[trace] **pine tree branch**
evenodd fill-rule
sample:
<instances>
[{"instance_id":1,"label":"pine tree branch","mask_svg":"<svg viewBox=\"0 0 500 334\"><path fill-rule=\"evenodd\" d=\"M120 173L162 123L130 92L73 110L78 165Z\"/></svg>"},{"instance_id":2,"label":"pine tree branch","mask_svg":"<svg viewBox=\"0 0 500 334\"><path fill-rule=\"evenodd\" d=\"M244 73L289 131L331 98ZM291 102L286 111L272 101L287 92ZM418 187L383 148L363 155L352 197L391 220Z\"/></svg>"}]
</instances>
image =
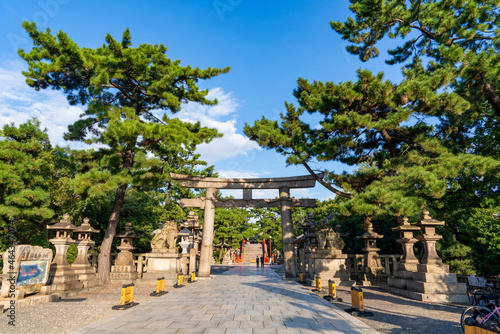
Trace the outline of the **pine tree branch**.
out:
<instances>
[{"instance_id":1,"label":"pine tree branch","mask_svg":"<svg viewBox=\"0 0 500 334\"><path fill-rule=\"evenodd\" d=\"M354 195L347 193L341 191L332 187L331 185L327 183L312 170L305 160L301 160L301 162L311 175L321 184L326 188L337 195L342 197L351 199L354 198Z\"/></svg>"}]
</instances>

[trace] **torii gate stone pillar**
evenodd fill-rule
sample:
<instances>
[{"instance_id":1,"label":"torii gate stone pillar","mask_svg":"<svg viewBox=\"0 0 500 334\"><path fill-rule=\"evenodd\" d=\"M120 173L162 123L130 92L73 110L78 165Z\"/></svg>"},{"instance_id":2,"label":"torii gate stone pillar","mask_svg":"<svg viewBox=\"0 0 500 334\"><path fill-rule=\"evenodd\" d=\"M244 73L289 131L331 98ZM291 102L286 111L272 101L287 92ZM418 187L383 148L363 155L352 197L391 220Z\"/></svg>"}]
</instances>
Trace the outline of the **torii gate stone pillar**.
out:
<instances>
[{"instance_id":1,"label":"torii gate stone pillar","mask_svg":"<svg viewBox=\"0 0 500 334\"><path fill-rule=\"evenodd\" d=\"M281 211L283 246L285 265L285 274L287 278L295 278L297 274L296 264L293 257L293 229L291 207L316 207L315 199L296 199L290 197L290 188L310 188L315 186L316 179L311 175L294 177L245 179L229 178L205 178L171 173L172 179L179 181L181 187L190 188L206 189L206 197L199 199L181 199L179 205L183 207L196 207L205 209L202 244L198 277L203 279L210 277L211 262L214 233L214 219L216 207L228 208L245 207L253 207L262 208L279 207ZM243 199L221 199L215 198L217 189L243 189ZM279 197L272 199L252 199L252 189L279 189Z\"/></svg>"}]
</instances>

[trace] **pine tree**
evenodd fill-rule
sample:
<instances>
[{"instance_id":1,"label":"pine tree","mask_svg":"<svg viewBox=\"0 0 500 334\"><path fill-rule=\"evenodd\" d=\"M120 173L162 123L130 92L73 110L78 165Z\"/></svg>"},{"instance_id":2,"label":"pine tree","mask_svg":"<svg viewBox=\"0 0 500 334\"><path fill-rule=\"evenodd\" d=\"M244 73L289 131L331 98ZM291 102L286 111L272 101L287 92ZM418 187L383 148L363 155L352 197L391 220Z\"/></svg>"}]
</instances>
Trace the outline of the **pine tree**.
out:
<instances>
[{"instance_id":1,"label":"pine tree","mask_svg":"<svg viewBox=\"0 0 500 334\"><path fill-rule=\"evenodd\" d=\"M45 32L39 31L34 23L23 22L23 26L33 41L35 47L30 51L19 50L19 55L27 61L29 68L24 74L28 85L36 90L50 88L63 90L70 104L81 104L86 108L80 119L69 127L64 139L102 145L100 149L80 152L79 159L84 162L84 168L74 181L81 192L85 191L93 195L103 194L112 189L116 189L114 201L99 256L99 279L102 284L109 284L110 252L113 238L115 234L127 188L131 185L141 185L159 171L157 158L153 154L161 154L162 149L169 146L173 148L183 145L187 147L209 141L218 135L216 130L202 127L199 123L189 124L167 116L168 111L174 113L180 110L181 104L188 101L214 106L218 102L206 99L207 90L201 90L196 86L199 80L207 79L228 72L230 68L218 69L208 68L204 70L181 65L179 60L173 61L166 56L167 47L160 45L141 44L137 47L132 47L130 31L126 29L120 43L108 34L104 45L95 49L80 47L62 31L53 36L48 28Z\"/></svg>"},{"instance_id":2,"label":"pine tree","mask_svg":"<svg viewBox=\"0 0 500 334\"><path fill-rule=\"evenodd\" d=\"M52 217L54 213L50 206L50 196L47 186L47 176L44 172L45 154L51 151L51 146L46 130L40 129L40 122L36 119L31 119L17 127L13 124L4 125L0 133L0 228L5 231L0 242L0 248L4 249L10 245L9 237L11 236L19 242L30 243L29 231L37 230L32 225L28 226L28 222L38 222ZM13 225L9 227L11 220Z\"/></svg>"}]
</instances>

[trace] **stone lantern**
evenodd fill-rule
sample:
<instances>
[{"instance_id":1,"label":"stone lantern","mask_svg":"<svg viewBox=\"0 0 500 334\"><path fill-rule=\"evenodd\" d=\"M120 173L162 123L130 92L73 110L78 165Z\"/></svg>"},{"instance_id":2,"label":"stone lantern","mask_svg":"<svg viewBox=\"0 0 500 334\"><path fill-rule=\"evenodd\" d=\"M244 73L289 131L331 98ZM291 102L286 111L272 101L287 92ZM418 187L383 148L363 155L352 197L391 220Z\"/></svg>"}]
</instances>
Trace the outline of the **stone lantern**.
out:
<instances>
[{"instance_id":1,"label":"stone lantern","mask_svg":"<svg viewBox=\"0 0 500 334\"><path fill-rule=\"evenodd\" d=\"M200 238L199 233L202 229L202 226L200 226L199 221L198 215L195 214L194 211L189 211L187 219L184 225L191 233L189 237L189 241L191 245L189 249L194 248L197 254L199 248L199 244L201 240L201 236Z\"/></svg>"},{"instance_id":2,"label":"stone lantern","mask_svg":"<svg viewBox=\"0 0 500 334\"><path fill-rule=\"evenodd\" d=\"M423 211L424 219L418 224L421 229L421 235L415 237L420 241L421 241L424 247L424 252L419 265L417 267L419 272L442 272L449 273L449 266L444 264L437 253L436 246L436 242L442 238L442 236L436 234L436 227L445 225L445 221L439 221L435 219L431 218L428 211Z\"/></svg>"},{"instance_id":3,"label":"stone lantern","mask_svg":"<svg viewBox=\"0 0 500 334\"><path fill-rule=\"evenodd\" d=\"M187 228L183 228L180 232L179 230L178 236L181 237L181 242L179 242L179 246L180 245L182 249L181 256L181 266L182 272L185 276L187 280L188 270L188 260L190 256L189 252L188 254L188 249L190 245L189 238L192 234Z\"/></svg>"},{"instance_id":4,"label":"stone lantern","mask_svg":"<svg viewBox=\"0 0 500 334\"><path fill-rule=\"evenodd\" d=\"M373 226L371 222L371 218L367 217L364 224L364 229L366 232L357 238L364 240L365 248L362 248L365 252L363 269L365 274L377 275L383 273L383 268L378 254L376 253L380 250L376 244L376 240L383 237L383 235L380 235L373 231Z\"/></svg>"},{"instance_id":5,"label":"stone lantern","mask_svg":"<svg viewBox=\"0 0 500 334\"><path fill-rule=\"evenodd\" d=\"M83 284L78 280L78 276L71 267L67 259L67 251L71 244L72 244L76 241L71 238L71 233L76 227L69 221L69 214L65 213L61 221L53 225L48 225L46 229L55 230L56 234L55 238L48 240L54 245L56 250L56 254L51 264L49 276L49 284L51 284L51 292L77 290L83 288Z\"/></svg>"},{"instance_id":6,"label":"stone lantern","mask_svg":"<svg viewBox=\"0 0 500 334\"><path fill-rule=\"evenodd\" d=\"M189 211L187 219L184 226L192 233L189 237L190 246L189 249L189 273L196 272L197 264L197 256L199 248L199 245L202 239L200 235L202 227L200 226L198 216L193 211Z\"/></svg>"},{"instance_id":7,"label":"stone lantern","mask_svg":"<svg viewBox=\"0 0 500 334\"><path fill-rule=\"evenodd\" d=\"M181 245L182 250L182 254L186 254L188 253L188 249L191 243L190 244L189 239L192 235L192 233L187 228L183 228L180 232L179 230L178 236L181 237L181 242L179 242L180 247Z\"/></svg>"},{"instance_id":8,"label":"stone lantern","mask_svg":"<svg viewBox=\"0 0 500 334\"><path fill-rule=\"evenodd\" d=\"M418 260L415 255L413 250L414 245L418 240L414 236L414 231L420 230L420 227L412 225L408 222L408 218L404 217L401 224L397 227L391 229L394 231L398 231L399 237L396 241L402 245L403 250L403 254L398 265L398 271L402 271L415 272L417 271Z\"/></svg>"},{"instance_id":9,"label":"stone lantern","mask_svg":"<svg viewBox=\"0 0 500 334\"><path fill-rule=\"evenodd\" d=\"M417 267L417 272L412 273L412 279L406 279L406 288L408 291L405 295L413 299L430 302L437 302L468 303L468 298L466 292L466 283L458 283L456 274L450 273L448 265L445 265L439 257L436 250L436 242L443 237L435 233L436 227L445 225L445 221L439 221L431 218L428 211L423 211L424 217L419 224L422 234L415 237L424 244L424 253L420 262Z\"/></svg>"},{"instance_id":10,"label":"stone lantern","mask_svg":"<svg viewBox=\"0 0 500 334\"><path fill-rule=\"evenodd\" d=\"M97 233L100 231L93 228L89 223L89 219L85 218L81 226L77 227L74 231L77 235L77 240L75 243L78 249L78 255L75 261L72 265L72 267L79 276L79 280L83 282L85 288L90 287L96 286L98 282L96 271L91 265L88 260L88 249L96 243L91 240L91 234Z\"/></svg>"},{"instance_id":11,"label":"stone lantern","mask_svg":"<svg viewBox=\"0 0 500 334\"><path fill-rule=\"evenodd\" d=\"M120 251L115 261L115 265L111 269L110 278L112 283L127 284L135 281L138 277L137 270L134 261L133 254L130 252L135 249L132 244L133 239L140 237L131 231L132 227L132 222L127 222L125 227L125 231L119 233L114 236L121 239L121 244L117 247Z\"/></svg>"}]
</instances>

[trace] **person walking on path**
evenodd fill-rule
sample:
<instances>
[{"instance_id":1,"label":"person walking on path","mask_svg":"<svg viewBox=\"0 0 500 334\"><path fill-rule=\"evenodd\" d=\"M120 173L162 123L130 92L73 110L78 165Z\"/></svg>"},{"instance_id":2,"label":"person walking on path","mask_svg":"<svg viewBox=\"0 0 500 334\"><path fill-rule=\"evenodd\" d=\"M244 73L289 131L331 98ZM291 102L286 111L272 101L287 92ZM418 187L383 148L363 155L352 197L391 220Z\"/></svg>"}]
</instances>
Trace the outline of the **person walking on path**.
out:
<instances>
[{"instance_id":1,"label":"person walking on path","mask_svg":"<svg viewBox=\"0 0 500 334\"><path fill-rule=\"evenodd\" d=\"M257 255L256 259L257 269L259 266L259 258Z\"/></svg>"},{"instance_id":2,"label":"person walking on path","mask_svg":"<svg viewBox=\"0 0 500 334\"><path fill-rule=\"evenodd\" d=\"M260 258L261 263L261 267L264 267L264 258L262 255Z\"/></svg>"}]
</instances>

